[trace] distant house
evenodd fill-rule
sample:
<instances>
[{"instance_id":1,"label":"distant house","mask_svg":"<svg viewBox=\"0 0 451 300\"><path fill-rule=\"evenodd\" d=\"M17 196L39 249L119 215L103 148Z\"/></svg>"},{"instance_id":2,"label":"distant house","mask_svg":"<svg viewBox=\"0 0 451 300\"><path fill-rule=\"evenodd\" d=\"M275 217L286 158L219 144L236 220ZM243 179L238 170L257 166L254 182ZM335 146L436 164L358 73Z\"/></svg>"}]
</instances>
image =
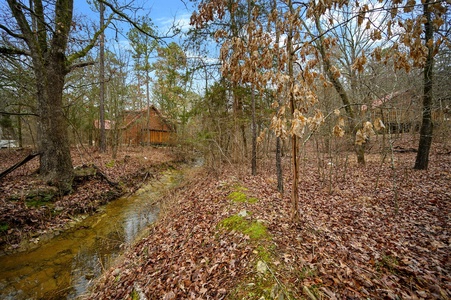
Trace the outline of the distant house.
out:
<instances>
[{"instance_id":1,"label":"distant house","mask_svg":"<svg viewBox=\"0 0 451 300\"><path fill-rule=\"evenodd\" d=\"M104 122L105 126L105 130L110 130L114 129L115 123L114 121L109 120L105 120ZM94 120L94 125L96 129L100 129L100 120L96 119L98 120Z\"/></svg>"},{"instance_id":2,"label":"distant house","mask_svg":"<svg viewBox=\"0 0 451 300\"><path fill-rule=\"evenodd\" d=\"M175 128L161 113L155 106L151 105L150 107L139 111L129 111L124 114L121 130L121 136L123 144L128 145L139 145L162 144L170 144L174 141L175 135Z\"/></svg>"},{"instance_id":3,"label":"distant house","mask_svg":"<svg viewBox=\"0 0 451 300\"><path fill-rule=\"evenodd\" d=\"M422 121L422 109L423 109L421 97L408 90L406 91L400 91L391 93L379 99L374 100L371 105L372 117L373 119L380 118L386 126L387 129L394 133L408 132L413 130L415 131L419 131ZM447 112L446 108L436 107L432 109L432 121L438 123L443 122L447 117Z\"/></svg>"},{"instance_id":4,"label":"distant house","mask_svg":"<svg viewBox=\"0 0 451 300\"><path fill-rule=\"evenodd\" d=\"M397 91L389 94L381 98L374 100L371 105L372 119L380 118L388 129L392 132L408 132L412 130L418 130L421 123L421 99L409 91Z\"/></svg>"}]
</instances>

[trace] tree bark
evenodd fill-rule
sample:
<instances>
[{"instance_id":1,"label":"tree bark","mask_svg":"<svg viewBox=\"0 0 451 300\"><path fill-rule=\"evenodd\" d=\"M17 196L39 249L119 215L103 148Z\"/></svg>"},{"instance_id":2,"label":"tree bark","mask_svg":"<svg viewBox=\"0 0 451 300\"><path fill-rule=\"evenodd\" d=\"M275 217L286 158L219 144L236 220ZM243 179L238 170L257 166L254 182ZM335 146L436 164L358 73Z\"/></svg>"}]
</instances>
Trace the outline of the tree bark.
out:
<instances>
[{"instance_id":1,"label":"tree bark","mask_svg":"<svg viewBox=\"0 0 451 300\"><path fill-rule=\"evenodd\" d=\"M292 195L291 199L292 203L292 208L291 217L293 222L296 223L300 221L299 212L299 192L298 188L299 174L299 167L297 155L298 153L298 137L293 133L291 137L292 147L291 151L292 157L292 172L293 176L292 183ZM289 93L290 109L293 117L295 110L295 101L293 92L294 78L294 73L293 66L294 62L293 39L293 26L291 23L290 26L287 38L287 44L286 48L288 56L288 66L289 86ZM294 14L293 4L291 0L288 0L288 6L290 13Z\"/></svg>"},{"instance_id":2,"label":"tree bark","mask_svg":"<svg viewBox=\"0 0 451 300\"><path fill-rule=\"evenodd\" d=\"M60 0L55 2L54 15L55 30L52 34L48 33L48 26L42 1L37 0L33 1L34 12L29 20L22 9L22 5L16 0L8 0L8 5L15 19L29 50L32 61L36 85L36 95L39 115L38 122L38 152L40 152L40 174L50 183L58 187L62 193L70 192L72 188L73 174L73 168L70 153L70 147L67 129L68 125L63 109L63 91L65 78L70 68L65 54L72 22L73 10L73 0Z\"/></svg>"},{"instance_id":3,"label":"tree bark","mask_svg":"<svg viewBox=\"0 0 451 300\"><path fill-rule=\"evenodd\" d=\"M276 162L277 182L277 187L279 192L282 193L284 192L283 181L283 176L281 158L281 141L280 137L276 137Z\"/></svg>"},{"instance_id":4,"label":"tree bark","mask_svg":"<svg viewBox=\"0 0 451 300\"><path fill-rule=\"evenodd\" d=\"M38 123L38 147L41 154L40 159L40 174L51 184L56 186L64 193L72 191L73 169L70 153L70 144L67 131L68 125L63 109L63 99L62 99L66 70L64 70L65 62L65 58L63 54L55 51L49 56L47 66L35 67L37 76L36 80L40 88L38 88L38 110L39 114Z\"/></svg>"},{"instance_id":5,"label":"tree bark","mask_svg":"<svg viewBox=\"0 0 451 300\"><path fill-rule=\"evenodd\" d=\"M433 98L432 92L433 88L433 65L434 61L433 54L433 45L429 44L428 41L433 39L433 27L431 17L431 13L429 9L430 0L426 0L423 6L423 14L426 20L425 27L425 44L428 49L428 54L426 58L426 62L424 67L423 98L422 125L421 124L419 146L414 169L424 170L428 168L430 147L432 143L433 130L432 113L431 114Z\"/></svg>"},{"instance_id":6,"label":"tree bark","mask_svg":"<svg viewBox=\"0 0 451 300\"><path fill-rule=\"evenodd\" d=\"M322 59L325 68L326 74L329 79L340 97L344 106L346 112L349 118L349 126L355 142L355 137L357 132L357 128L356 124L355 115L350 99L342 84L335 75L332 71L332 65L328 57L324 48L324 40L323 33L319 19L319 17L316 17L315 22L320 36L318 46ZM354 147L358 162L358 164L363 165L365 164L365 145L354 145Z\"/></svg>"},{"instance_id":7,"label":"tree bark","mask_svg":"<svg viewBox=\"0 0 451 300\"><path fill-rule=\"evenodd\" d=\"M251 89L252 107L252 140L251 169L251 173L255 176L257 173L257 134L255 110L255 97L253 89L253 85L251 85Z\"/></svg>"},{"instance_id":8,"label":"tree bark","mask_svg":"<svg viewBox=\"0 0 451 300\"><path fill-rule=\"evenodd\" d=\"M105 78L104 71L105 73L104 58L104 46L105 42L104 33L102 32L100 36L100 48L99 53L100 59L99 57L100 63L99 78L100 84L99 107L100 130L99 143L99 148L100 152L106 152L106 141L105 118L105 111L104 107L105 97ZM104 25L104 6L103 2L99 2L100 10L100 27L102 28Z\"/></svg>"}]
</instances>

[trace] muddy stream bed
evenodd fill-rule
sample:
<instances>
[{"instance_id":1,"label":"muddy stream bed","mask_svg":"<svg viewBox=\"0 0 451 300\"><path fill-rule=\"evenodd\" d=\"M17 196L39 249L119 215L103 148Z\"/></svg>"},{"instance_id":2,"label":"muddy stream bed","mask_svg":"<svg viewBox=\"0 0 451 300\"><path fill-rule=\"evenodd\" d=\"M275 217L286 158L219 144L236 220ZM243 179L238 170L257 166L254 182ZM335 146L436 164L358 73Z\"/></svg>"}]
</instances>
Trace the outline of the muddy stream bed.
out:
<instances>
[{"instance_id":1,"label":"muddy stream bed","mask_svg":"<svg viewBox=\"0 0 451 300\"><path fill-rule=\"evenodd\" d=\"M183 172L170 170L163 173L159 180L154 180L131 196L118 199L108 204L98 213L94 215L80 218L72 228L58 235L34 249L0 257L0 299L73 299L83 294L94 280L106 269L110 267L116 258L123 253L126 248L134 242L157 217L159 209L155 203L163 191L174 187L182 180Z\"/></svg>"}]
</instances>

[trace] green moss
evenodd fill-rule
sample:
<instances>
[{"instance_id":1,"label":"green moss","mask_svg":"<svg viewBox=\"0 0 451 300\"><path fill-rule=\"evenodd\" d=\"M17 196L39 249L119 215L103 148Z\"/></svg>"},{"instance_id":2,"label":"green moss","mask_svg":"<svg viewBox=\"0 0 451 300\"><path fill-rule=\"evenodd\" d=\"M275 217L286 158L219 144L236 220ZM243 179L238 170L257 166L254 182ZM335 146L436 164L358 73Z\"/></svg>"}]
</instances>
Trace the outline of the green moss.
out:
<instances>
[{"instance_id":1,"label":"green moss","mask_svg":"<svg viewBox=\"0 0 451 300\"><path fill-rule=\"evenodd\" d=\"M237 202L242 203L246 202L247 198L247 197L244 193L237 191L233 192L228 195L228 198L234 202Z\"/></svg>"},{"instance_id":2,"label":"green moss","mask_svg":"<svg viewBox=\"0 0 451 300\"><path fill-rule=\"evenodd\" d=\"M234 184L236 185L233 185L233 189L238 192L243 192L248 190L247 188L242 186L238 184Z\"/></svg>"},{"instance_id":3,"label":"green moss","mask_svg":"<svg viewBox=\"0 0 451 300\"><path fill-rule=\"evenodd\" d=\"M9 228L9 225L5 223L0 223L0 233L6 232Z\"/></svg>"},{"instance_id":4,"label":"green moss","mask_svg":"<svg viewBox=\"0 0 451 300\"><path fill-rule=\"evenodd\" d=\"M259 201L258 200L258 199L254 197L248 197L244 192L243 194L242 189L229 193L228 198L229 199L236 203L249 203L253 204Z\"/></svg>"},{"instance_id":5,"label":"green moss","mask_svg":"<svg viewBox=\"0 0 451 300\"><path fill-rule=\"evenodd\" d=\"M133 300L137 300L141 299L139 293L135 290L133 290L130 295L130 298Z\"/></svg>"},{"instance_id":6,"label":"green moss","mask_svg":"<svg viewBox=\"0 0 451 300\"><path fill-rule=\"evenodd\" d=\"M106 162L106 167L111 168L113 168L115 165L115 160L113 160L109 161L107 164Z\"/></svg>"},{"instance_id":7,"label":"green moss","mask_svg":"<svg viewBox=\"0 0 451 300\"><path fill-rule=\"evenodd\" d=\"M31 194L27 195L26 202L27 206L36 207L38 207L46 205L53 200L53 199L55 195L53 194L38 193L34 194Z\"/></svg>"},{"instance_id":8,"label":"green moss","mask_svg":"<svg viewBox=\"0 0 451 300\"><path fill-rule=\"evenodd\" d=\"M399 263L396 257L389 255L383 255L380 261L376 262L376 270L378 271L382 271L382 269L386 269L390 272L392 273L396 273L396 269L399 264Z\"/></svg>"},{"instance_id":9,"label":"green moss","mask_svg":"<svg viewBox=\"0 0 451 300\"><path fill-rule=\"evenodd\" d=\"M258 202L258 198L252 197L251 197L247 199L247 202L253 204L257 202Z\"/></svg>"},{"instance_id":10,"label":"green moss","mask_svg":"<svg viewBox=\"0 0 451 300\"><path fill-rule=\"evenodd\" d=\"M256 249L257 252L260 259L261 260L267 263L267 264L271 262L272 260L272 255L266 248L261 245L259 245Z\"/></svg>"},{"instance_id":11,"label":"green moss","mask_svg":"<svg viewBox=\"0 0 451 300\"><path fill-rule=\"evenodd\" d=\"M260 222L247 220L243 217L237 215L233 215L223 220L219 224L219 226L228 230L234 230L242 233L249 236L251 239L255 240L264 239L269 237L266 227Z\"/></svg>"}]
</instances>

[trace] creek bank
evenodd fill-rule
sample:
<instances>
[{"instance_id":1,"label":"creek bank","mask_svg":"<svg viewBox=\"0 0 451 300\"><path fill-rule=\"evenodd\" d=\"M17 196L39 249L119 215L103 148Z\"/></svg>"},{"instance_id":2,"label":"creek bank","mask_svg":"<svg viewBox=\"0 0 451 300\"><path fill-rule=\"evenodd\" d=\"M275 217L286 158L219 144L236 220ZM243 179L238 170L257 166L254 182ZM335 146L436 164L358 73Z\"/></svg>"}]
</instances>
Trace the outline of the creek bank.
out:
<instances>
[{"instance_id":1,"label":"creek bank","mask_svg":"<svg viewBox=\"0 0 451 300\"><path fill-rule=\"evenodd\" d=\"M77 177L74 183L74 190L71 194L61 196L55 193L55 189L42 182L36 174L37 162L33 161L8 175L0 181L0 256L31 249L73 227L87 216L97 212L103 205L124 195L131 194L148 181L157 179L160 172L165 169L178 168L183 161L169 149L159 148L143 148L139 149L130 149L125 152L118 154L118 158L114 160L107 154L98 154L94 156L89 156L90 160L74 155L74 165L78 166L89 165L96 165L101 171L102 176L91 174ZM24 155L23 151L1 150L0 155L1 167L5 167L5 161L15 161ZM117 186L112 185L111 182L118 182ZM110 183L104 177L109 177Z\"/></svg>"},{"instance_id":2,"label":"creek bank","mask_svg":"<svg viewBox=\"0 0 451 300\"><path fill-rule=\"evenodd\" d=\"M63 232L58 236L46 242L41 244L35 249L0 257L0 299L72 299L78 297L104 269L109 267L112 262L140 236L145 232L146 227L156 219L159 211L158 200L166 193L179 184L183 177L183 172L172 168L162 172L151 181L143 186L131 195L127 195L109 203L99 209L98 213L89 216L84 215L76 220L74 227Z\"/></svg>"}]
</instances>

